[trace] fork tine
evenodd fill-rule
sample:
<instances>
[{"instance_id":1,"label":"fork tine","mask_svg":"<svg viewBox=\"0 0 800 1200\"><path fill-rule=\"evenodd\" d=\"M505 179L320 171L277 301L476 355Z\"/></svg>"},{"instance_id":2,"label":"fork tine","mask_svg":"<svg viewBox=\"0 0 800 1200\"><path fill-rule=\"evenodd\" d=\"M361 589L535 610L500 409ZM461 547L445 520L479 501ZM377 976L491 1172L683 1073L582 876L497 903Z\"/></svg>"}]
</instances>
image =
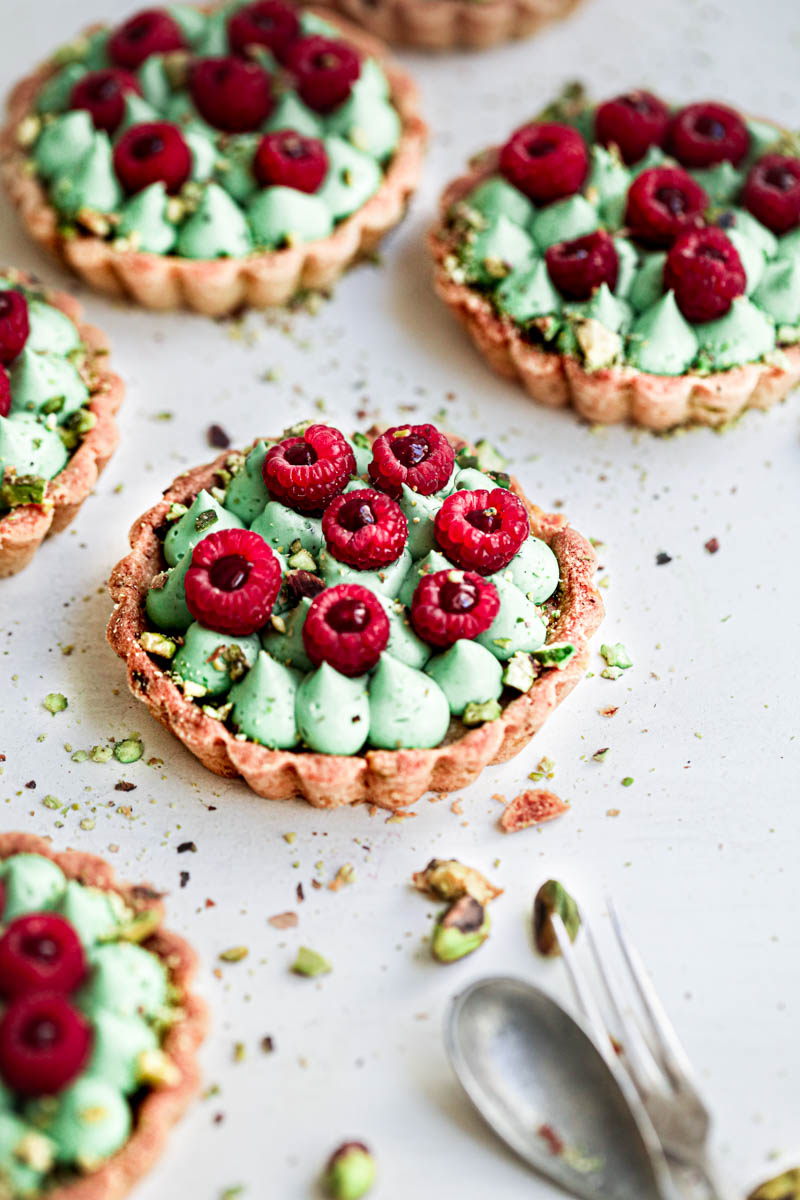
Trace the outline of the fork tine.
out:
<instances>
[{"instance_id":1,"label":"fork tine","mask_svg":"<svg viewBox=\"0 0 800 1200\"><path fill-rule=\"evenodd\" d=\"M614 931L654 1034L657 1048L662 1063L676 1087L688 1086L695 1090L695 1076L688 1057L647 973L643 961L626 930L613 900L608 896L607 905Z\"/></svg>"},{"instance_id":2,"label":"fork tine","mask_svg":"<svg viewBox=\"0 0 800 1200\"><path fill-rule=\"evenodd\" d=\"M615 1056L610 1036L607 1028L574 952L571 940L560 916L554 912L551 920L577 1002L589 1024L599 1051L607 1061L611 1062Z\"/></svg>"}]
</instances>

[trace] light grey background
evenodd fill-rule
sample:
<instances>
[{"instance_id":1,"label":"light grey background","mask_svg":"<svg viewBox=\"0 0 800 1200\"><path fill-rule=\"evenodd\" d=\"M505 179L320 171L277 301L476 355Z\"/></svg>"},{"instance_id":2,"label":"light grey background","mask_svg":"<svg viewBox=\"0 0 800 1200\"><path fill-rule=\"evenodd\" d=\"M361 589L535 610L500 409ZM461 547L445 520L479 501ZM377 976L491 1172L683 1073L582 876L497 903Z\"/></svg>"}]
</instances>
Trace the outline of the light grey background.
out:
<instances>
[{"instance_id":1,"label":"light grey background","mask_svg":"<svg viewBox=\"0 0 800 1200\"><path fill-rule=\"evenodd\" d=\"M375 1200L427 1194L463 1200L554 1195L491 1139L458 1092L441 1053L440 1022L449 994L485 972L515 972L561 991L562 967L535 959L527 940L527 907L542 878L555 873L590 901L611 889L626 911L716 1112L716 1145L733 1195L800 1156L798 1077L798 589L797 515L800 492L797 397L768 415L752 414L722 437L706 430L664 440L620 428L594 433L567 414L542 411L488 371L432 295L422 239L441 187L471 153L536 112L565 80L581 76L600 95L643 83L676 100L721 97L749 111L800 125L800 13L790 0L720 2L589 0L575 18L532 41L476 56L404 59L418 74L433 134L424 183L408 220L388 242L381 267L354 271L317 316L254 315L242 326L136 312L87 295L87 311L114 339L114 365L128 382L120 449L73 528L42 549L30 570L1 586L0 825L51 834L56 841L109 855L124 876L168 888L171 923L198 945L215 1026L203 1056L208 1084L220 1091L194 1107L137 1200L179 1195L215 1200L226 1187L242 1183L248 1200L304 1200L326 1153L345 1137L364 1137L375 1149L382 1173ZM617 683L588 678L522 756L463 794L463 817L423 800L400 825L362 809L320 814L298 803L269 804L207 773L128 696L121 667L104 642L107 572L125 550L127 527L181 468L210 458L204 429L219 421L240 443L318 409L352 429L357 409L390 421L401 403L425 420L446 408L449 427L497 440L537 503L563 507L579 530L600 540L607 615L601 639L626 642L636 666ZM434 855L457 855L492 872L507 891L494 908L493 939L472 959L447 969L430 963L424 942L433 906L408 890L408 875ZM4 87L89 20L129 13L125 2L3 0L0 75ZM513 797L543 754L555 760L554 788L574 806L562 821L508 839L497 831L495 792ZM163 766L73 763L63 744L84 748L136 729ZM5 205L0 226L0 257L62 282L59 272L27 244ZM320 983L294 978L286 970L300 942L329 955L336 970ZM337 894L311 888L349 860L358 869L356 885ZM270 914L298 910L300 928L281 934L266 924ZM53 689L68 694L69 711L51 718L40 702ZM218 952L243 943L250 957L238 965L216 964ZM62 814L42 806L47 793L75 806ZM273 1035L277 1049L269 1058L258 1049L261 1036ZM113 790L119 777L137 784L127 796ZM590 760L603 745L612 748L604 766ZM194 840L198 853L176 855L183 840ZM248 1057L234 1064L232 1047L241 1040ZM702 547L714 535L721 547L713 558ZM612 720L597 712L619 704Z\"/></svg>"}]
</instances>

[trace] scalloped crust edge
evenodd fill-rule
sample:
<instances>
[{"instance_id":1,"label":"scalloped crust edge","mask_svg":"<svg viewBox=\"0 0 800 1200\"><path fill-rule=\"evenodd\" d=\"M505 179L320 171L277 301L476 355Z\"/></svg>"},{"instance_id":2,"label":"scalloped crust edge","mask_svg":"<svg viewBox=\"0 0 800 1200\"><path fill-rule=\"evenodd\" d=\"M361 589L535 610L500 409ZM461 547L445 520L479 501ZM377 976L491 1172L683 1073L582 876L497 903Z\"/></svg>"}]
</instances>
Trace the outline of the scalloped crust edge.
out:
<instances>
[{"instance_id":1,"label":"scalloped crust edge","mask_svg":"<svg viewBox=\"0 0 800 1200\"><path fill-rule=\"evenodd\" d=\"M704 375L689 373L679 376L654 376L627 365L587 372L576 358L541 350L525 342L514 323L497 315L488 300L466 285L452 281L444 262L454 246L454 238L445 221L451 206L469 194L477 184L496 170L498 150L493 148L477 158L470 171L449 184L440 201L440 219L427 238L434 261L434 289L466 329L474 344L496 372L519 382L535 402L554 408L570 406L592 423L610 424L625 421L659 432L687 424L719 426L731 421L749 408L767 409L780 400L800 381L800 345L783 348L786 366L753 363Z\"/></svg>"},{"instance_id":2,"label":"scalloped crust edge","mask_svg":"<svg viewBox=\"0 0 800 1200\"><path fill-rule=\"evenodd\" d=\"M373 251L387 232L402 219L409 199L419 183L428 129L419 114L419 98L415 82L388 57L386 47L331 10L312 8L312 12L330 22L366 56L378 58L389 80L392 101L402 119L402 137L379 189L360 209L342 222L328 238L242 259L196 260L114 249L111 243L90 235L63 237L58 228L58 215L39 182L25 170L26 157L15 142L16 127L32 110L35 96L54 68L47 63L15 85L8 99L8 120L0 132L0 178L29 236L91 286L106 295L129 298L147 309L163 311L187 308L209 316L224 316L247 306L262 308L284 304L300 290L328 290L352 263Z\"/></svg>"},{"instance_id":3,"label":"scalloped crust edge","mask_svg":"<svg viewBox=\"0 0 800 1200\"><path fill-rule=\"evenodd\" d=\"M197 1058L199 1047L207 1033L208 1015L205 1002L189 990L197 969L197 959L194 949L183 939L161 927L143 944L165 962L173 983L182 991L184 1016L167 1033L163 1047L182 1076L176 1085L151 1091L139 1106L134 1132L122 1148L93 1173L47 1193L48 1200L121 1200L140 1179L150 1171L163 1151L171 1128L180 1118L199 1090L201 1079ZM158 894L148 887L118 883L113 868L105 859L83 852L70 850L58 853L52 849L48 840L28 833L0 833L0 861L16 853L36 853L57 863L67 877L106 891L115 891L137 912L153 911L162 921L164 910Z\"/></svg>"},{"instance_id":4,"label":"scalloped crust edge","mask_svg":"<svg viewBox=\"0 0 800 1200\"><path fill-rule=\"evenodd\" d=\"M391 44L433 51L441 51L454 48L485 49L503 42L532 36L552 22L566 18L578 7L580 0L376 0L335 0L336 6L349 18L357 22L374 35Z\"/></svg>"},{"instance_id":5,"label":"scalloped crust edge","mask_svg":"<svg viewBox=\"0 0 800 1200\"><path fill-rule=\"evenodd\" d=\"M9 577L24 568L31 560L44 539L69 525L92 490L118 445L119 433L114 417L122 402L125 392L123 381L107 367L108 340L100 330L81 321L82 305L68 293L44 288L43 298L65 314L75 325L82 339L94 356L93 367L97 375L97 383L90 396L88 407L97 419L63 469L48 484L44 503L21 506L0 518L0 578ZM17 272L20 282L36 286L38 281L23 272Z\"/></svg>"},{"instance_id":6,"label":"scalloped crust edge","mask_svg":"<svg viewBox=\"0 0 800 1200\"><path fill-rule=\"evenodd\" d=\"M597 560L590 543L568 525L564 515L547 514L529 502L514 478L511 486L528 508L532 532L550 545L559 561L562 588L560 614L551 631L551 641L570 641L578 651L564 669L544 668L530 690L508 704L500 717L434 749L373 750L350 757L268 749L252 742L239 740L219 720L205 715L198 706L185 699L177 687L140 646L138 637L145 628L144 601L153 577L164 568L158 532L172 503L189 503L201 488L208 488L230 452L226 451L213 462L180 475L164 494L163 499L136 521L130 532L131 551L111 572L109 587L115 606L107 630L108 643L127 664L128 683L133 695L146 703L152 716L173 733L210 770L225 777L243 776L250 788L262 797L275 800L300 796L317 808L331 808L363 801L392 811L414 804L426 791L450 792L473 783L487 764L504 762L519 753L583 676L589 660L589 641L603 617L603 603L593 583Z\"/></svg>"}]
</instances>

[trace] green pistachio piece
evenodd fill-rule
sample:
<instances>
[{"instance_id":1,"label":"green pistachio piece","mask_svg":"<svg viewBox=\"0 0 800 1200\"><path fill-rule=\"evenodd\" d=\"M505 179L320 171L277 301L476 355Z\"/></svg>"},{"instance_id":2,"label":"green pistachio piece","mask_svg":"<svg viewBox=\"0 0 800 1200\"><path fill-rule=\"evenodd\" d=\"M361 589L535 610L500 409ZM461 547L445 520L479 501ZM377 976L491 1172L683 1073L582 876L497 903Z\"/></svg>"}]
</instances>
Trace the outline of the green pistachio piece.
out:
<instances>
[{"instance_id":1,"label":"green pistachio piece","mask_svg":"<svg viewBox=\"0 0 800 1200\"><path fill-rule=\"evenodd\" d=\"M633 666L632 661L625 647L621 642L614 644L602 644L600 652L608 667L618 668L624 670Z\"/></svg>"},{"instance_id":2,"label":"green pistachio piece","mask_svg":"<svg viewBox=\"0 0 800 1200\"><path fill-rule=\"evenodd\" d=\"M330 962L317 952L305 946L301 946L298 951L295 960L289 969L294 973L305 977L312 978L331 972L333 968Z\"/></svg>"},{"instance_id":3,"label":"green pistachio piece","mask_svg":"<svg viewBox=\"0 0 800 1200\"><path fill-rule=\"evenodd\" d=\"M502 710L497 700L492 699L481 703L470 702L466 705L461 718L463 723L468 726L475 726L495 720L501 716Z\"/></svg>"},{"instance_id":4,"label":"green pistachio piece","mask_svg":"<svg viewBox=\"0 0 800 1200\"><path fill-rule=\"evenodd\" d=\"M129 764L137 761L142 757L143 751L143 744L141 740L138 736L132 736L114 745L114 757L120 762L124 764Z\"/></svg>"},{"instance_id":5,"label":"green pistachio piece","mask_svg":"<svg viewBox=\"0 0 800 1200\"><path fill-rule=\"evenodd\" d=\"M533 927L535 943L538 950L543 956L556 956L561 953L551 919L555 913L560 917L572 942L576 939L581 923L579 909L574 899L557 880L549 880L540 887L535 897L533 916Z\"/></svg>"},{"instance_id":6,"label":"green pistachio piece","mask_svg":"<svg viewBox=\"0 0 800 1200\"><path fill-rule=\"evenodd\" d=\"M330 1200L358 1200L367 1194L374 1184L376 1173L375 1163L366 1145L358 1142L348 1142L339 1147L328 1161L323 1178L323 1187Z\"/></svg>"},{"instance_id":7,"label":"green pistachio piece","mask_svg":"<svg viewBox=\"0 0 800 1200\"><path fill-rule=\"evenodd\" d=\"M44 500L48 480L40 476L27 474L17 476L8 472L0 484L0 509L11 509L29 504L41 504Z\"/></svg>"},{"instance_id":8,"label":"green pistachio piece","mask_svg":"<svg viewBox=\"0 0 800 1200\"><path fill-rule=\"evenodd\" d=\"M449 906L437 919L432 938L432 955L438 961L444 963L454 962L477 950L489 936L490 920L487 909L474 896L464 895Z\"/></svg>"},{"instance_id":9,"label":"green pistachio piece","mask_svg":"<svg viewBox=\"0 0 800 1200\"><path fill-rule=\"evenodd\" d=\"M571 643L552 643L542 647L538 650L532 652L533 656L544 666L553 666L559 669L563 669L576 653L576 648Z\"/></svg>"},{"instance_id":10,"label":"green pistachio piece","mask_svg":"<svg viewBox=\"0 0 800 1200\"><path fill-rule=\"evenodd\" d=\"M68 708L68 700L62 693L48 693L43 702L43 706L53 715Z\"/></svg>"},{"instance_id":11,"label":"green pistachio piece","mask_svg":"<svg viewBox=\"0 0 800 1200\"><path fill-rule=\"evenodd\" d=\"M505 686L511 687L522 693L527 692L533 684L535 675L530 655L518 650L508 661L501 680Z\"/></svg>"},{"instance_id":12,"label":"green pistachio piece","mask_svg":"<svg viewBox=\"0 0 800 1200\"><path fill-rule=\"evenodd\" d=\"M471 896L484 906L501 894L503 890L494 886L482 873L454 859L445 860L432 859L423 871L414 873L412 879L414 886L420 891L434 899L451 902L464 896Z\"/></svg>"},{"instance_id":13,"label":"green pistachio piece","mask_svg":"<svg viewBox=\"0 0 800 1200\"><path fill-rule=\"evenodd\" d=\"M793 1168L762 1184L749 1195L748 1200L800 1200L800 1168Z\"/></svg>"}]
</instances>

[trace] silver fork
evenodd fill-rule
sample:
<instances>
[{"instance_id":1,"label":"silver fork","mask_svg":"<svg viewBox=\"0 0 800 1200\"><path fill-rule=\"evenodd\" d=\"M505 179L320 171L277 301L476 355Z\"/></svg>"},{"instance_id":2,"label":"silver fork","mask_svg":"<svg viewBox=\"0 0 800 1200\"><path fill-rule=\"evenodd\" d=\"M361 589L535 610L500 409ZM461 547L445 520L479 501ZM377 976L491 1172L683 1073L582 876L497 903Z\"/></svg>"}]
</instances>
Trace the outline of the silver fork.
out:
<instances>
[{"instance_id":1,"label":"silver fork","mask_svg":"<svg viewBox=\"0 0 800 1200\"><path fill-rule=\"evenodd\" d=\"M592 1029L598 1047L606 1058L623 1066L631 1078L667 1155L676 1163L691 1169L705 1183L710 1200L724 1200L709 1156L710 1115L696 1086L695 1073L613 902L609 899L607 904L613 930L628 977L628 990L639 1003L627 999L616 975L600 953L590 924L581 908L582 925L605 993L605 1000L621 1040L617 1043L603 1015L603 1005L595 996L560 917L554 914L552 921L576 998Z\"/></svg>"}]
</instances>

